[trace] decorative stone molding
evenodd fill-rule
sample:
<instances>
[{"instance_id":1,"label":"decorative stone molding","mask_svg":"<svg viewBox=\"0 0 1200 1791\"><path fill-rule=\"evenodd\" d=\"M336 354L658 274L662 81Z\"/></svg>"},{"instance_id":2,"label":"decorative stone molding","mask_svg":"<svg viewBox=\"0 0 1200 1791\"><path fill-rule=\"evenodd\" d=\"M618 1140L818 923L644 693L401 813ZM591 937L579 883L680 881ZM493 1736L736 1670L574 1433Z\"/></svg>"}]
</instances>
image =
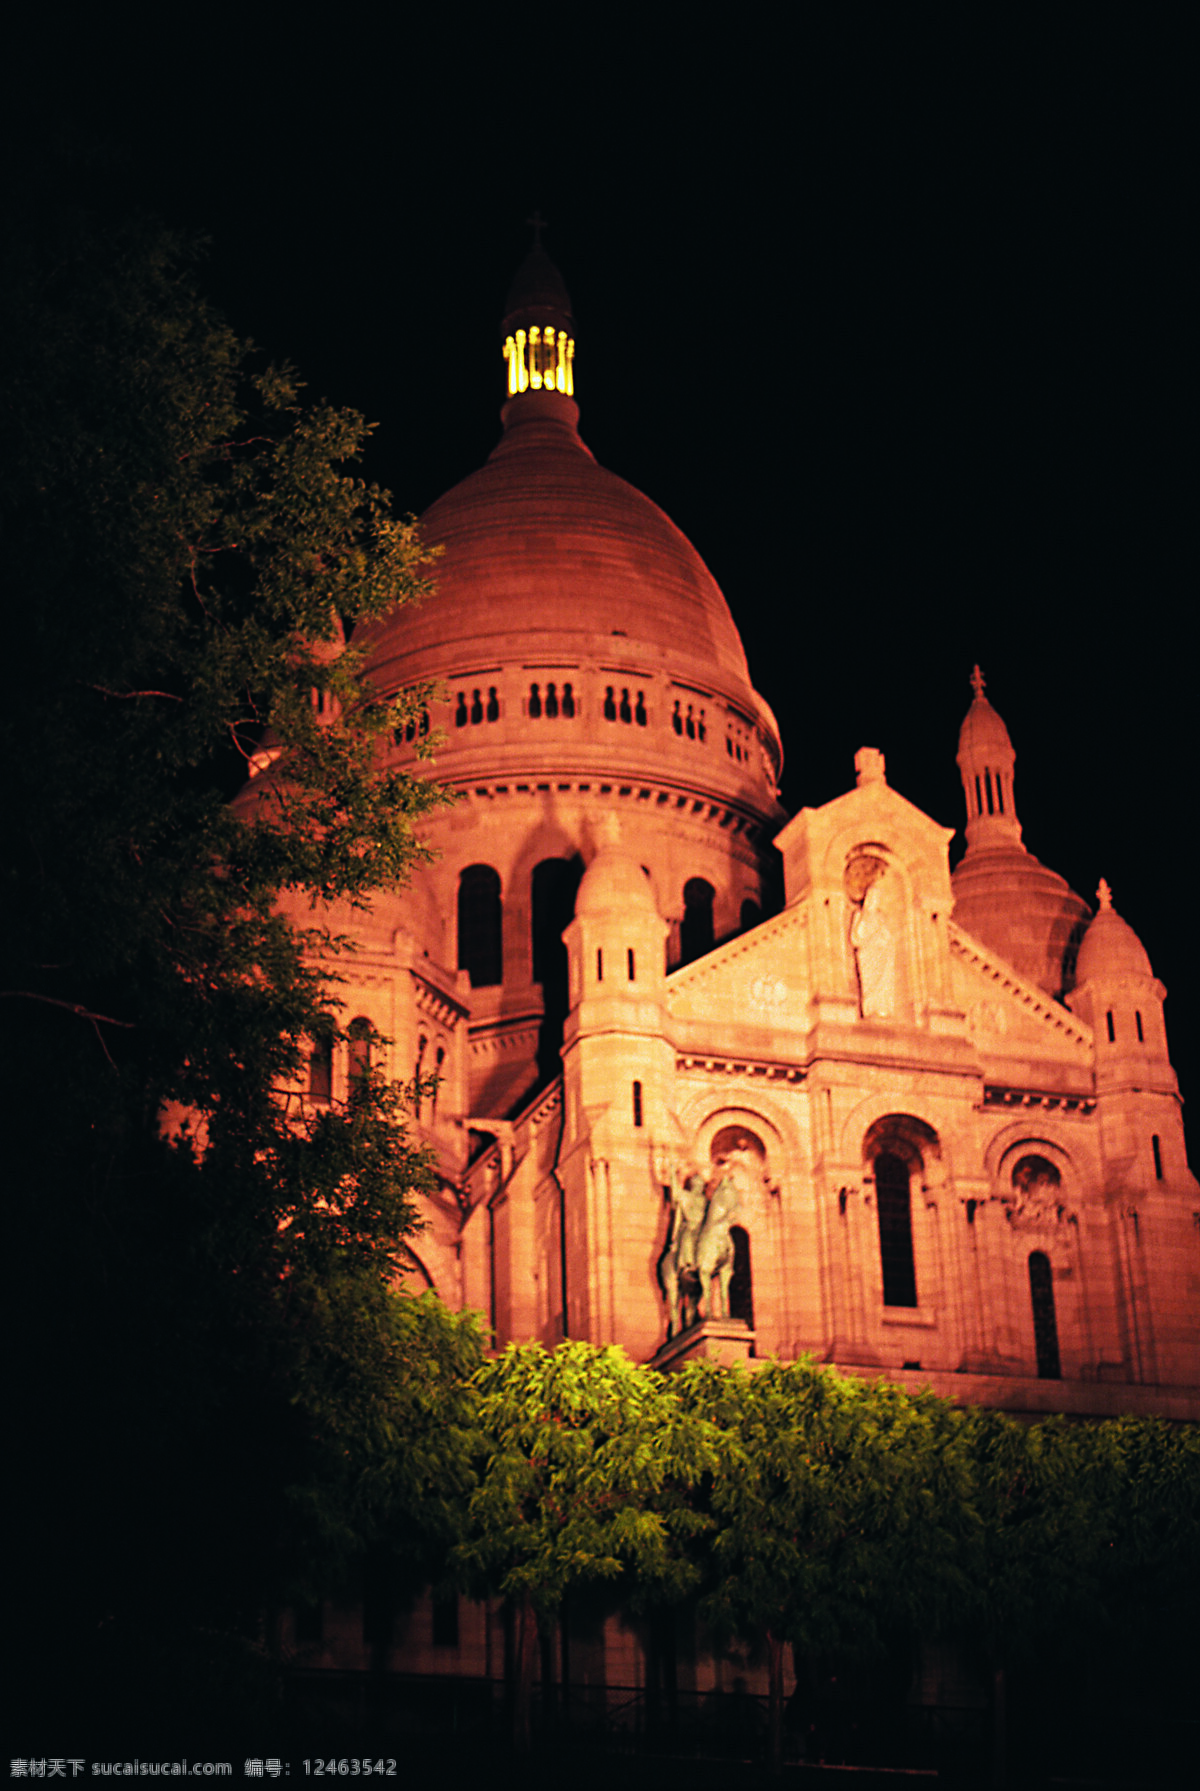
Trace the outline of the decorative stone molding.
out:
<instances>
[{"instance_id":1,"label":"decorative stone molding","mask_svg":"<svg viewBox=\"0 0 1200 1791\"><path fill-rule=\"evenodd\" d=\"M710 1074L734 1075L793 1084L803 1083L808 1073L807 1069L800 1066L748 1059L686 1054L676 1056L676 1072L699 1071Z\"/></svg>"}]
</instances>

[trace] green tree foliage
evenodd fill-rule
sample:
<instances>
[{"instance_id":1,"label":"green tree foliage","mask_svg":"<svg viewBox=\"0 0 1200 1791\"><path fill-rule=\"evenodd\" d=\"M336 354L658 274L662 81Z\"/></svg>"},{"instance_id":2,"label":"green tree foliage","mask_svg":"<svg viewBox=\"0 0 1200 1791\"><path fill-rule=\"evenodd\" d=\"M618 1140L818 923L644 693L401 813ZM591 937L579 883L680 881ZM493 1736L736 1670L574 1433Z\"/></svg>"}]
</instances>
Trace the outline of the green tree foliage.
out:
<instances>
[{"instance_id":1,"label":"green tree foliage","mask_svg":"<svg viewBox=\"0 0 1200 1791\"><path fill-rule=\"evenodd\" d=\"M705 1524L686 1491L717 1463L711 1427L684 1409L670 1380L630 1363L620 1350L565 1342L551 1354L538 1345L512 1346L478 1373L478 1482L467 1507L465 1532L452 1561L467 1588L507 1598L517 1614L517 1681L514 1722L517 1745L527 1747L538 1624L549 1625L572 1589L607 1582L633 1605L681 1597L697 1583L698 1572L687 1545Z\"/></svg>"},{"instance_id":2,"label":"green tree foliage","mask_svg":"<svg viewBox=\"0 0 1200 1791\"><path fill-rule=\"evenodd\" d=\"M0 271L0 498L8 591L6 693L1 708L8 817L0 915L3 1065L23 1486L21 1558L30 1565L26 1620L47 1616L46 1670L123 1624L152 1636L182 1622L248 1629L322 1546L344 1556L422 1472L389 1447L414 1416L396 1390L412 1371L418 1336L391 1291L431 1166L405 1135L401 1094L372 1072L346 1107L289 1101L311 1036L336 1028L336 989L312 967L314 946L332 952L327 905L399 886L422 851L413 824L441 798L430 781L390 770L383 748L412 705L378 703L342 631L428 595L430 565L413 526L349 471L367 433L361 417L304 399L298 380L239 342L196 292L193 248L153 224L73 208L34 181L9 225ZM461 1366L470 1337L424 1315L421 1348ZM275 760L251 809L228 802L265 742ZM279 909L312 897L311 925L293 925Z\"/></svg>"},{"instance_id":3,"label":"green tree foliage","mask_svg":"<svg viewBox=\"0 0 1200 1791\"><path fill-rule=\"evenodd\" d=\"M961 1544L972 1527L967 1466L958 1413L928 1394L914 1396L886 1382L866 1383L803 1362L767 1364L754 1373L694 1364L680 1376L686 1408L707 1418L719 1431L721 1462L707 1499L714 1526L707 1543L711 1573L700 1610L718 1637L733 1635L765 1651L768 1659L773 1757L782 1754L782 1651L789 1642L800 1656L864 1654L879 1648L888 1632L936 1624L962 1593Z\"/></svg>"}]
</instances>

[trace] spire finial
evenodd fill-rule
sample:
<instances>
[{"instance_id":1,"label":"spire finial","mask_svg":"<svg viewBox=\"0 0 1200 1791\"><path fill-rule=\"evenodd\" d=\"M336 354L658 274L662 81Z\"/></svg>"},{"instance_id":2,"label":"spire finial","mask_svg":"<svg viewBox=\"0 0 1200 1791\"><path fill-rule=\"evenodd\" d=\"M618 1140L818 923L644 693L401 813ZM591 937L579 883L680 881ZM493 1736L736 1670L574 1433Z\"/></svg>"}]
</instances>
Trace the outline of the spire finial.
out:
<instances>
[{"instance_id":1,"label":"spire finial","mask_svg":"<svg viewBox=\"0 0 1200 1791\"><path fill-rule=\"evenodd\" d=\"M979 665L975 664L971 675L970 682L976 698L982 697L986 687L986 682Z\"/></svg>"},{"instance_id":2,"label":"spire finial","mask_svg":"<svg viewBox=\"0 0 1200 1791\"><path fill-rule=\"evenodd\" d=\"M1112 907L1112 894L1111 889L1106 879L1101 878L1096 893L1100 911L1110 911Z\"/></svg>"},{"instance_id":3,"label":"spire finial","mask_svg":"<svg viewBox=\"0 0 1200 1791\"><path fill-rule=\"evenodd\" d=\"M548 220L544 219L540 212L540 208L537 208L532 216L526 219L526 223L534 229L534 248L541 248L541 233L543 229L548 228Z\"/></svg>"}]
</instances>

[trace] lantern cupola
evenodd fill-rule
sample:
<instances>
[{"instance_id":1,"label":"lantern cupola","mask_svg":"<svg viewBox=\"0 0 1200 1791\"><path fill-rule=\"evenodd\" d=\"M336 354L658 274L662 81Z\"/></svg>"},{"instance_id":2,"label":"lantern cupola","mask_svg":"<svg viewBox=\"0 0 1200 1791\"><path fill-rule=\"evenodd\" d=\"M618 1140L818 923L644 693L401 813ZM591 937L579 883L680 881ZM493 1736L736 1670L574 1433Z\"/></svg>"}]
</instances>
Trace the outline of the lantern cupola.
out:
<instances>
[{"instance_id":1,"label":"lantern cupola","mask_svg":"<svg viewBox=\"0 0 1200 1791\"><path fill-rule=\"evenodd\" d=\"M534 214L535 242L515 275L507 297L501 331L509 400L536 393L557 393L569 398L574 396L575 325L570 300L561 274L540 243L542 220Z\"/></svg>"}]
</instances>

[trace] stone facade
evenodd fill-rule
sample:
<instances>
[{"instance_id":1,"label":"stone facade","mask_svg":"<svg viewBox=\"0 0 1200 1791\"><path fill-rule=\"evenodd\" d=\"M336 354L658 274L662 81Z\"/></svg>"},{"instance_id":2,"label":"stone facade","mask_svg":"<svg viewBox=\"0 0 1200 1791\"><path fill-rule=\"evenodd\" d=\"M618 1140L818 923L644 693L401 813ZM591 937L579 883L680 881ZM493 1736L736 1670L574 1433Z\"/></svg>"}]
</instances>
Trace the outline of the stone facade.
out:
<instances>
[{"instance_id":1,"label":"stone facade","mask_svg":"<svg viewBox=\"0 0 1200 1791\"><path fill-rule=\"evenodd\" d=\"M407 766L426 725L441 738L431 770L459 799L425 827L436 857L404 894L335 920L361 941L341 994L386 1037L392 1075L437 1072L441 1083L414 1123L438 1154L443 1188L413 1249L413 1282L484 1314L498 1341L579 1337L670 1368L695 1351L731 1360L800 1355L1015 1410L1200 1416L1200 1189L1187 1167L1180 1102L1162 1021L1163 986L1102 886L1097 914L1021 844L1010 738L977 673L959 744L969 846L952 876L948 829L889 786L882 751L863 748L845 794L788 820L779 804L780 730L753 686L729 607L697 552L650 501L593 461L567 391L519 385L512 356L535 322L575 341L568 298L550 262L536 249L518 277L504 325L514 387L492 459L426 513L426 536L443 545L438 598L375 628L365 644L382 695L437 681L425 715L394 748ZM691 1234L683 1206L686 1181L696 1177Z\"/></svg>"}]
</instances>

